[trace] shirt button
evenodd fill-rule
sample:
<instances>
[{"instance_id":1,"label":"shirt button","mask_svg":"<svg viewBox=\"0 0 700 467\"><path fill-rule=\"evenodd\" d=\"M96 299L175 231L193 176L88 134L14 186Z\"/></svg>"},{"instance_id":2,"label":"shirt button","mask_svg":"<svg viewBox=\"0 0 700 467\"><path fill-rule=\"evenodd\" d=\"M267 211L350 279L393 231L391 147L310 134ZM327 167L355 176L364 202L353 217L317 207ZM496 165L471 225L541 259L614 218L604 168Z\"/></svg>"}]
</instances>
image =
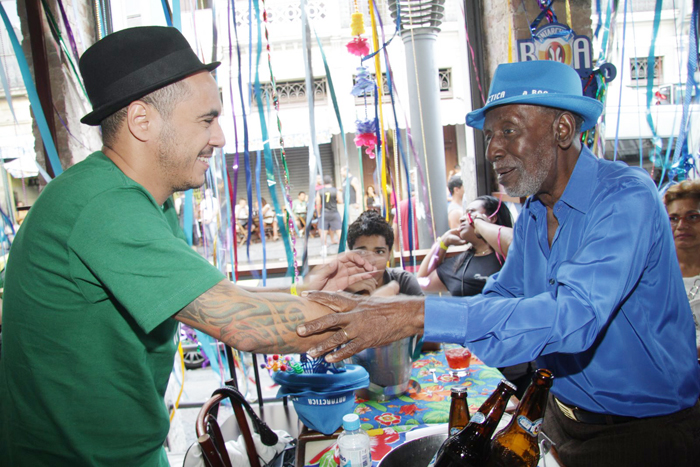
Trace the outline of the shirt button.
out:
<instances>
[{"instance_id":1,"label":"shirt button","mask_svg":"<svg viewBox=\"0 0 700 467\"><path fill-rule=\"evenodd\" d=\"M550 285L554 285L555 283L555 279L551 278L550 277L549 283Z\"/></svg>"}]
</instances>

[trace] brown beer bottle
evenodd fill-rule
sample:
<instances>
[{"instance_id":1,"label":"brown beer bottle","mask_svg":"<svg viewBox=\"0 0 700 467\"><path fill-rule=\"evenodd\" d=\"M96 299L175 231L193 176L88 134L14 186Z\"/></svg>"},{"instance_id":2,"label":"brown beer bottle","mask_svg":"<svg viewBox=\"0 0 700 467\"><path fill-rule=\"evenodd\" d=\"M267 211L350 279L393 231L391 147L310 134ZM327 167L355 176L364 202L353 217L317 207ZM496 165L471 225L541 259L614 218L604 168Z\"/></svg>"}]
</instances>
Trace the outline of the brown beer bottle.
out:
<instances>
[{"instance_id":1,"label":"brown beer bottle","mask_svg":"<svg viewBox=\"0 0 700 467\"><path fill-rule=\"evenodd\" d=\"M534 467L538 464L540 455L538 436L545 413L549 391L553 383L553 375L548 369L538 369L532 377L532 381L519 404L514 415L509 423L503 430L496 434L492 442L492 450L491 461L494 466L503 467Z\"/></svg>"},{"instance_id":2,"label":"brown beer bottle","mask_svg":"<svg viewBox=\"0 0 700 467\"><path fill-rule=\"evenodd\" d=\"M462 386L458 387L453 387L451 390L451 402L448 427L448 436L453 436L459 432L468 424L470 420L467 396L467 388Z\"/></svg>"},{"instance_id":3,"label":"brown beer bottle","mask_svg":"<svg viewBox=\"0 0 700 467\"><path fill-rule=\"evenodd\" d=\"M503 414L509 399L514 393L517 388L511 383L503 379L496 389L474 415L469 423L461 432L448 438L439 449L431 465L438 467L476 467L484 465L489 458L491 438Z\"/></svg>"}]
</instances>

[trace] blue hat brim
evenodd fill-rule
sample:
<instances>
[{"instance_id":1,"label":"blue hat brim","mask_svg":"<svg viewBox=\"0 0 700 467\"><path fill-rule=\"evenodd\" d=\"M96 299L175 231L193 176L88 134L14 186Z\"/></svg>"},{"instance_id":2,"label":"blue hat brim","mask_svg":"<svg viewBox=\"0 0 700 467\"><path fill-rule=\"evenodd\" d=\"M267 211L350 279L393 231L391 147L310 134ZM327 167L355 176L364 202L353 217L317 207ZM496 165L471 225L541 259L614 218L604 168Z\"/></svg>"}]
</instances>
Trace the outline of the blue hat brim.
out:
<instances>
[{"instance_id":1,"label":"blue hat brim","mask_svg":"<svg viewBox=\"0 0 700 467\"><path fill-rule=\"evenodd\" d=\"M603 110L603 104L595 99L583 96L576 96L553 93L551 94L536 94L520 95L491 102L482 108L468 113L466 119L466 124L471 127L482 130L484 123L486 113L493 108L505 105L536 105L570 111L582 117L584 121L580 130L584 132L594 127Z\"/></svg>"}]
</instances>

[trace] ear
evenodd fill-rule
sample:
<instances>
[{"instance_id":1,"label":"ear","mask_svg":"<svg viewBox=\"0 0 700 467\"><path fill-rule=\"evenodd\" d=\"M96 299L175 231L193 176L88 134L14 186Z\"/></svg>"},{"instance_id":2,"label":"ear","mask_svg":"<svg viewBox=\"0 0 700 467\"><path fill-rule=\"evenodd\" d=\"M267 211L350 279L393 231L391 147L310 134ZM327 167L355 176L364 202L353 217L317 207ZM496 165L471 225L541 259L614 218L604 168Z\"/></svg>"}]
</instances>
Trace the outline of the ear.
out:
<instances>
[{"instance_id":1,"label":"ear","mask_svg":"<svg viewBox=\"0 0 700 467\"><path fill-rule=\"evenodd\" d=\"M126 123L130 133L138 140L142 142L146 142L153 139L155 127L155 121L159 116L154 108L141 101L138 100L133 102L128 106Z\"/></svg>"},{"instance_id":2,"label":"ear","mask_svg":"<svg viewBox=\"0 0 700 467\"><path fill-rule=\"evenodd\" d=\"M560 148L565 150L569 148L577 138L576 130L576 122L573 114L565 110L564 112L560 113L554 122L554 138Z\"/></svg>"}]
</instances>

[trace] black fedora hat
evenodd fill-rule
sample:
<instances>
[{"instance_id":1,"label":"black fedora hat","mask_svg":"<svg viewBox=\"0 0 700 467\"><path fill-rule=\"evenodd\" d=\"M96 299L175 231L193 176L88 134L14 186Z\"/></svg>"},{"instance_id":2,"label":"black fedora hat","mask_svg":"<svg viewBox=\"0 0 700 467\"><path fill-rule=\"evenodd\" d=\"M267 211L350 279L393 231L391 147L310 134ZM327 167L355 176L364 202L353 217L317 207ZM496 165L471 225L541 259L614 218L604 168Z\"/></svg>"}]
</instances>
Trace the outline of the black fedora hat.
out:
<instances>
[{"instance_id":1,"label":"black fedora hat","mask_svg":"<svg viewBox=\"0 0 700 467\"><path fill-rule=\"evenodd\" d=\"M202 63L193 51L185 37L177 29L170 27L148 26L125 29L111 34L92 45L80 58L79 65L87 93L94 110L83 117L80 122L89 125L99 125L102 120L136 100L156 90L204 70L213 71L221 62L213 62L206 65Z\"/></svg>"}]
</instances>

